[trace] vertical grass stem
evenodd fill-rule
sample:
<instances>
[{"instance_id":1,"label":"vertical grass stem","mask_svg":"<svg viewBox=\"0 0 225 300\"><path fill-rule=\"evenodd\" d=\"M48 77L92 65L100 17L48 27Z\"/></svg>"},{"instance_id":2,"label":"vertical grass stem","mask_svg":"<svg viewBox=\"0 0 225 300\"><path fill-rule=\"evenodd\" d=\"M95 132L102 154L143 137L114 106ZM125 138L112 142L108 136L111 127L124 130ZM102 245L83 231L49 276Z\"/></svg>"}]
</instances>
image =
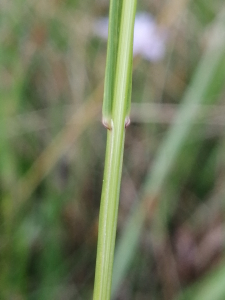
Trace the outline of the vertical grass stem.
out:
<instances>
[{"instance_id":1,"label":"vertical grass stem","mask_svg":"<svg viewBox=\"0 0 225 300\"><path fill-rule=\"evenodd\" d=\"M115 241L117 222L117 217L119 198L121 176L125 133L125 128L129 122L128 113L130 97L131 81L133 42L133 34L136 5L136 0L124 0L122 3L122 8L119 35L119 40L116 67L115 82L113 89L112 113L110 128L107 134L107 140L105 166L101 202L99 222L99 232L97 254L94 293L93 300L106 300L110 299L111 290L112 274Z\"/></svg>"}]
</instances>

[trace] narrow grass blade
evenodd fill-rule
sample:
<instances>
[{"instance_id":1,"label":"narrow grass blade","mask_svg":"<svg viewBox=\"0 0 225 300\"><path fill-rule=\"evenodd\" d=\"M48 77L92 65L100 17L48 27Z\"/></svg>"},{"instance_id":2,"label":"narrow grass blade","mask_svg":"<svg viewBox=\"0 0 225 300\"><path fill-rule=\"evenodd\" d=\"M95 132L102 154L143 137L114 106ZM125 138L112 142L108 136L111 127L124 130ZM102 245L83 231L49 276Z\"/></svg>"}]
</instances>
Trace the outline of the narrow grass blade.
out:
<instances>
[{"instance_id":1,"label":"narrow grass blade","mask_svg":"<svg viewBox=\"0 0 225 300\"><path fill-rule=\"evenodd\" d=\"M108 34L107 55L106 66L105 78L104 91L104 95L102 111L102 122L105 127L111 129L112 108L114 88L115 83L116 67L118 49L120 25L121 19L122 1L112 0L110 4L109 23Z\"/></svg>"}]
</instances>

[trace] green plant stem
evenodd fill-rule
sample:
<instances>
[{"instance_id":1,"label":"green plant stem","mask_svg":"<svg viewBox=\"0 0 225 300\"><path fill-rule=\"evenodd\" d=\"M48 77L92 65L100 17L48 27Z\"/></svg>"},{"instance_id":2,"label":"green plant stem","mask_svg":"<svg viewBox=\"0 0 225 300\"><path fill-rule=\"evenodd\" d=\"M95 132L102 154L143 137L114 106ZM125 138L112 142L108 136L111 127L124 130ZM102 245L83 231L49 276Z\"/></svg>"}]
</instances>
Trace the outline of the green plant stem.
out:
<instances>
[{"instance_id":1,"label":"green plant stem","mask_svg":"<svg viewBox=\"0 0 225 300\"><path fill-rule=\"evenodd\" d=\"M117 221L117 217L119 198L121 176L125 133L125 125L128 123L127 114L128 103L130 94L130 82L132 66L133 32L136 7L136 0L124 0L122 6L118 51L115 82L112 107L111 130L108 130L107 136L106 157L101 202L99 221L99 232L97 254L94 293L93 300L110 300L112 276L112 272Z\"/></svg>"}]
</instances>

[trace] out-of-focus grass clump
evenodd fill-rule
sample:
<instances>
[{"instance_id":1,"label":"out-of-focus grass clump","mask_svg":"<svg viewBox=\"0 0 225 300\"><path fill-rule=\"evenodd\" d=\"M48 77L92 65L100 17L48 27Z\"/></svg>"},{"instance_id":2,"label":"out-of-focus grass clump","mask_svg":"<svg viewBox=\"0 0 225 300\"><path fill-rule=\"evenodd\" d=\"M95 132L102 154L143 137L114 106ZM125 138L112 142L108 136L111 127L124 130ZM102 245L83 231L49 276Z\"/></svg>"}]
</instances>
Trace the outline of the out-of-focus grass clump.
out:
<instances>
[{"instance_id":1,"label":"out-of-focus grass clump","mask_svg":"<svg viewBox=\"0 0 225 300\"><path fill-rule=\"evenodd\" d=\"M10 1L2 0L0 6L0 198L0 299L6 300L11 299L88 299L92 297L95 263L99 206L103 172L106 131L100 123L104 72L106 56L106 42L96 32L96 25L101 18L107 16L109 2L104 0L92 1ZM225 76L224 15L224 2L219 0L175 1L143 1L138 2L138 11L152 13L157 34L163 34L166 55L157 60L144 58L141 51L134 59L131 124L126 133L125 153L118 226L119 245L124 245L123 251L116 251L116 258L114 274L114 299L223 299L224 291L224 193L225 166L224 145L224 80ZM131 218L139 213L142 217ZM124 260L127 265L121 270Z\"/></svg>"}]
</instances>

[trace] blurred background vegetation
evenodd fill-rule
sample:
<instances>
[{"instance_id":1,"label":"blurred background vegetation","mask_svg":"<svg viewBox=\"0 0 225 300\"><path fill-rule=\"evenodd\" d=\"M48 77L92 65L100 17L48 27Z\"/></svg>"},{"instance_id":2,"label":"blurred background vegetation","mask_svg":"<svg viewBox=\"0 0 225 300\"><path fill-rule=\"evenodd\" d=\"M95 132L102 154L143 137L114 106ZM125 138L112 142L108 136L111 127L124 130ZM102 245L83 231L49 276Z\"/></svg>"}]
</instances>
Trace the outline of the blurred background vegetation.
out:
<instances>
[{"instance_id":1,"label":"blurred background vegetation","mask_svg":"<svg viewBox=\"0 0 225 300\"><path fill-rule=\"evenodd\" d=\"M109 0L51 0L47 1L21 0L10 1L1 0L0 7L0 187L0 300L42 299L55 300L68 299L92 299L97 240L98 218L104 163L106 131L101 122L101 110L106 52L106 41L97 36L93 29L97 20L108 14ZM206 87L199 85L208 100L199 109L199 113L189 125L191 132L182 140L181 151L177 151L176 160L167 171L167 175L154 202L146 213L135 254L128 262L128 267L114 290L114 299L163 299L167 300L178 299L224 299L225 291L224 230L225 166L224 107L225 50ZM212 36L212 31L224 6L224 0L171 1L139 0L138 11L144 11L152 14L158 22L158 26L167 30L166 56L155 63L138 56L134 57L131 123L126 133L124 164L118 223L118 237L122 236L123 229L135 205L141 201L140 192L148 182L147 178L182 102L184 93L192 87L195 72ZM201 78L207 76L207 63ZM212 70L208 60L208 71Z\"/></svg>"}]
</instances>

